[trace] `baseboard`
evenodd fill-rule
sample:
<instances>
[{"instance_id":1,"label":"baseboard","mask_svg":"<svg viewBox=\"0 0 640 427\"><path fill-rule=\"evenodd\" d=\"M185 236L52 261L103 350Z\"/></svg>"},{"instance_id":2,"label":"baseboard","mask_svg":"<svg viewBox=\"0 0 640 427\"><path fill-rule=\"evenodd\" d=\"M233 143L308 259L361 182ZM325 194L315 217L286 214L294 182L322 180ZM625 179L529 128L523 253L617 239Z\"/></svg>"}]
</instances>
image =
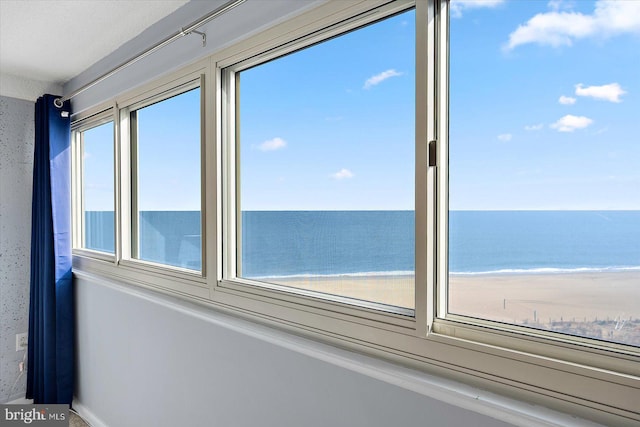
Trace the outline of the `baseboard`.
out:
<instances>
[{"instance_id":1,"label":"baseboard","mask_svg":"<svg viewBox=\"0 0 640 427\"><path fill-rule=\"evenodd\" d=\"M23 397L19 398L15 398L15 396L13 397L16 399L5 403L8 404L33 404L33 399L27 399Z\"/></svg>"},{"instance_id":2,"label":"baseboard","mask_svg":"<svg viewBox=\"0 0 640 427\"><path fill-rule=\"evenodd\" d=\"M88 424L92 427L109 427L104 422L95 415L92 411L82 404L75 399L74 398L72 405L73 410L79 414L84 420Z\"/></svg>"}]
</instances>

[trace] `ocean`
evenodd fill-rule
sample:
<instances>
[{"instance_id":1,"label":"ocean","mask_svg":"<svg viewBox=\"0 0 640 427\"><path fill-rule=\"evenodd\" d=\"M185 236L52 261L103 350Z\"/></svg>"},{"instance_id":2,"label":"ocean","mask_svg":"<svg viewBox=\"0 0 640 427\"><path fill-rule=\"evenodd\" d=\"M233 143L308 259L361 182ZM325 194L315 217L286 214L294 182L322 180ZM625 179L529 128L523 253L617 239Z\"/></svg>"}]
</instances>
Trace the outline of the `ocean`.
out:
<instances>
[{"instance_id":1,"label":"ocean","mask_svg":"<svg viewBox=\"0 0 640 427\"><path fill-rule=\"evenodd\" d=\"M450 244L449 269L452 273L537 272L562 272L640 269L640 211L452 211L450 215Z\"/></svg>"},{"instance_id":2,"label":"ocean","mask_svg":"<svg viewBox=\"0 0 640 427\"><path fill-rule=\"evenodd\" d=\"M449 270L451 274L566 272L640 270L640 211L450 211ZM414 274L414 211L243 211L242 216L242 276L250 278L358 275ZM141 211L140 229L142 234L139 258L196 270L201 269L200 248L201 242L199 213L186 211ZM87 248L113 252L113 212L86 212L85 239Z\"/></svg>"}]
</instances>

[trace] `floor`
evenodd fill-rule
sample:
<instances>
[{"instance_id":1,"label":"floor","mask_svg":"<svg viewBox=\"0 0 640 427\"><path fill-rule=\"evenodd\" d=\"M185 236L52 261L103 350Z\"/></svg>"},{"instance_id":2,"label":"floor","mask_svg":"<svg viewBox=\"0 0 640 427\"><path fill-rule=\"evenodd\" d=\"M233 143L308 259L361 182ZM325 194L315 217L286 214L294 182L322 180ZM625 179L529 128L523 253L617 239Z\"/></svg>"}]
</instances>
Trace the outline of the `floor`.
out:
<instances>
[{"instance_id":1,"label":"floor","mask_svg":"<svg viewBox=\"0 0 640 427\"><path fill-rule=\"evenodd\" d=\"M88 424L79 416L75 413L71 411L69 411L69 427L89 427L89 424Z\"/></svg>"}]
</instances>

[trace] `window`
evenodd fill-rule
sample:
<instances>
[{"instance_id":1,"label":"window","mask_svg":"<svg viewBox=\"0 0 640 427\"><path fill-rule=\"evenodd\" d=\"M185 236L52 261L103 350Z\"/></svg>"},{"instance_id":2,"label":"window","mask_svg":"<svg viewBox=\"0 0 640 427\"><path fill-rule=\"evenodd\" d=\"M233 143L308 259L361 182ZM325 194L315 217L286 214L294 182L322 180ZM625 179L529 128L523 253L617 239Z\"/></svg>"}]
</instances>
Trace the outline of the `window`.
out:
<instances>
[{"instance_id":1,"label":"window","mask_svg":"<svg viewBox=\"0 0 640 427\"><path fill-rule=\"evenodd\" d=\"M132 160L132 258L192 270L200 271L202 267L201 212L201 93L198 87L160 99L129 111Z\"/></svg>"},{"instance_id":2,"label":"window","mask_svg":"<svg viewBox=\"0 0 640 427\"><path fill-rule=\"evenodd\" d=\"M640 106L636 97L637 67L629 66L629 53L639 51L638 39L623 31L611 38L563 33L558 29L544 27L544 22L558 19L568 26L573 13L612 30L616 23L603 21L602 13L624 16L623 4L607 3L596 9L595 1L551 6L543 2L507 2L497 7L479 3L476 9L460 10L450 20L449 197L448 233L449 237L448 313L640 347L640 149L637 143L638 124L634 113Z\"/></svg>"},{"instance_id":3,"label":"window","mask_svg":"<svg viewBox=\"0 0 640 427\"><path fill-rule=\"evenodd\" d=\"M411 10L236 73L238 106L237 163L237 277L260 283L276 284L290 289L309 290L328 298L337 297L355 304L376 303L380 309L410 314L415 304L414 280L415 242L414 182L415 144L415 13Z\"/></svg>"},{"instance_id":4,"label":"window","mask_svg":"<svg viewBox=\"0 0 640 427\"><path fill-rule=\"evenodd\" d=\"M92 123L87 127L75 131L75 146L80 157L81 183L79 190L80 198L79 211L80 239L76 246L89 250L113 254L115 249L114 240L115 236L114 225L114 122L110 120L100 124Z\"/></svg>"},{"instance_id":5,"label":"window","mask_svg":"<svg viewBox=\"0 0 640 427\"><path fill-rule=\"evenodd\" d=\"M596 28L612 24L598 14L637 16L624 9L635 2L434 1L329 0L167 76L117 97L116 194L113 189L113 117L82 114L75 118L76 154L76 224L75 268L192 299L218 309L501 393L517 396L610 425L637 419L640 256L640 187L637 136L637 40L621 27L606 36L553 33L555 26L539 28L540 20L580 16ZM111 263L101 262L99 251L108 252ZM97 237L112 235L110 246Z\"/></svg>"}]
</instances>

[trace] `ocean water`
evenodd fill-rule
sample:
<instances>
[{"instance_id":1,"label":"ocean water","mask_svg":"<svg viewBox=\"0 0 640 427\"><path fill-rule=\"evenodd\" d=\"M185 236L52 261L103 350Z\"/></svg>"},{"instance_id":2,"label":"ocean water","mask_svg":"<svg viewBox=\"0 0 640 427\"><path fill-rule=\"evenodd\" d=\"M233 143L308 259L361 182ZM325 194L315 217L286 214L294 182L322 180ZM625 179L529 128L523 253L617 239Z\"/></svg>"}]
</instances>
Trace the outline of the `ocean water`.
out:
<instances>
[{"instance_id":1,"label":"ocean water","mask_svg":"<svg viewBox=\"0 0 640 427\"><path fill-rule=\"evenodd\" d=\"M640 269L640 211L452 211L449 216L450 228L449 270L453 273L521 272L550 272L593 271L623 269Z\"/></svg>"},{"instance_id":2,"label":"ocean water","mask_svg":"<svg viewBox=\"0 0 640 427\"><path fill-rule=\"evenodd\" d=\"M139 252L137 258L168 265L196 270L201 270L201 235L200 212L196 211L142 211L139 218L140 238ZM110 253L114 253L114 211L86 211L85 216L85 248Z\"/></svg>"},{"instance_id":3,"label":"ocean water","mask_svg":"<svg viewBox=\"0 0 640 427\"><path fill-rule=\"evenodd\" d=\"M242 213L242 277L258 277L306 276L313 275L378 274L392 272L398 274L412 274L414 267L414 213L410 211L246 211Z\"/></svg>"},{"instance_id":4,"label":"ocean water","mask_svg":"<svg viewBox=\"0 0 640 427\"><path fill-rule=\"evenodd\" d=\"M103 252L114 253L114 211L85 211L85 248Z\"/></svg>"},{"instance_id":5,"label":"ocean water","mask_svg":"<svg viewBox=\"0 0 640 427\"><path fill-rule=\"evenodd\" d=\"M452 274L465 274L629 270L640 270L640 211L451 211L450 216L449 269ZM327 275L412 274L414 269L414 213L410 211L244 211L242 215L242 277L278 277ZM155 212L141 212L141 237L140 258L196 270L201 269L200 248L200 217L198 212ZM100 250L113 251L113 212L86 212L86 246Z\"/></svg>"}]
</instances>

